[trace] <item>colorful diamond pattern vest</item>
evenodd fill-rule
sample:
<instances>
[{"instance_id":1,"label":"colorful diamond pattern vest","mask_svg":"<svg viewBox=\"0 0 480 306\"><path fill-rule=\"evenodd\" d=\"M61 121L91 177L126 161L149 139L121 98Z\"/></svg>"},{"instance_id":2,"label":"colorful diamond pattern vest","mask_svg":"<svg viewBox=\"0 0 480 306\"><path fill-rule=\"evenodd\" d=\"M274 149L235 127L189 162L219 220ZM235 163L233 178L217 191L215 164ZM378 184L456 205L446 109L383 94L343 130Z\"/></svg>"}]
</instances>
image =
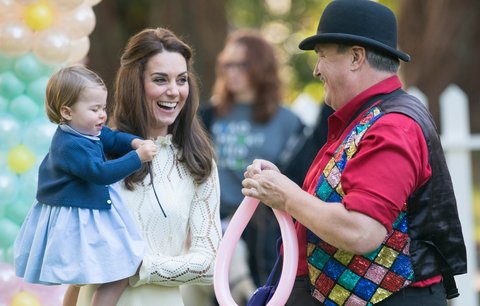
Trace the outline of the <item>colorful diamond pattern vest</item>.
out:
<instances>
[{"instance_id":1,"label":"colorful diamond pattern vest","mask_svg":"<svg viewBox=\"0 0 480 306\"><path fill-rule=\"evenodd\" d=\"M413 279L413 270L409 254L409 239L407 231L406 208L406 203L402 211L394 223L392 228L381 245L373 252L363 255L358 255L338 249L323 241L311 231L307 231L307 255L309 278L312 285L312 296L327 306L340 305L356 306L371 305L378 303L411 283ZM365 134L375 121L383 115L379 108L373 107L368 111L336 150L332 158L327 164L317 184L315 192L317 197L331 205L341 202L344 195L341 185L341 176L346 164L356 154L358 145Z\"/></svg>"}]
</instances>

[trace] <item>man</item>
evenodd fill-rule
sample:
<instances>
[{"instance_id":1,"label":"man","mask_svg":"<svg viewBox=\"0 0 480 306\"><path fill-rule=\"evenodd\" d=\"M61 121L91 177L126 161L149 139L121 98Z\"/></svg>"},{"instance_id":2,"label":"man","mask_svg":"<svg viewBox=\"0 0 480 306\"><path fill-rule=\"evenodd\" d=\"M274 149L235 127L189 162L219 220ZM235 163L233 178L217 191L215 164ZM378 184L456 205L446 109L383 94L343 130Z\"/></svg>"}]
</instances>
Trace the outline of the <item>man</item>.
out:
<instances>
[{"instance_id":1,"label":"man","mask_svg":"<svg viewBox=\"0 0 480 306\"><path fill-rule=\"evenodd\" d=\"M327 6L321 17L316 35L307 38L300 43L300 50L315 50L318 58L313 74L325 85L325 102L336 111L329 117L328 138L307 173L302 189L280 173L275 165L265 160L257 160L247 167L242 191L244 195L256 198L270 207L288 212L296 221L296 229L299 242L299 263L295 285L287 305L447 305L446 299L458 296L453 275L466 273L466 253L451 181L435 125L429 113L418 100L401 90L401 83L397 75L400 60L409 61L411 57L397 49L396 17L388 8L373 1L363 0L335 0Z\"/></svg>"}]
</instances>

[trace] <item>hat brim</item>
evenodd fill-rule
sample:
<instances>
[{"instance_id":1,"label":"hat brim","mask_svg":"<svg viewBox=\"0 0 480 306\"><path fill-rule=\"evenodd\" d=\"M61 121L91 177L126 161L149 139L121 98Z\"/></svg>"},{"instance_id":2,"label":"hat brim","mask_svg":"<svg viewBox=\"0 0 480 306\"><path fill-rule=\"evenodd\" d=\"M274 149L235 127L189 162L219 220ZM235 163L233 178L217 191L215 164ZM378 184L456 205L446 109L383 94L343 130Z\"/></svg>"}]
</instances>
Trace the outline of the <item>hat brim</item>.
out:
<instances>
[{"instance_id":1,"label":"hat brim","mask_svg":"<svg viewBox=\"0 0 480 306\"><path fill-rule=\"evenodd\" d=\"M323 43L336 43L353 44L357 44L362 46L369 47L400 59L406 62L410 62L410 57L409 55L377 41L366 37L347 34L339 33L325 33L311 36L307 38L300 42L299 47L302 50L313 50L316 44Z\"/></svg>"}]
</instances>

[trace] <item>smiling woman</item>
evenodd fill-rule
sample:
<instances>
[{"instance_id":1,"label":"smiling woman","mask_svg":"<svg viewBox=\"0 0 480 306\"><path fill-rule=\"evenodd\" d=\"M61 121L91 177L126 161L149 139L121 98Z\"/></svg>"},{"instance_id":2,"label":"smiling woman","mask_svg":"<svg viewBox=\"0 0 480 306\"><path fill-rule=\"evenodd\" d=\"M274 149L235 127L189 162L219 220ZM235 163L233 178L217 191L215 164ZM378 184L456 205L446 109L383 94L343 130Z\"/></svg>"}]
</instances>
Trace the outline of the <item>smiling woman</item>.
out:
<instances>
[{"instance_id":1,"label":"smiling woman","mask_svg":"<svg viewBox=\"0 0 480 306\"><path fill-rule=\"evenodd\" d=\"M153 137L167 135L169 125L173 123L181 111L189 94L189 88L187 66L185 59L180 53L164 51L153 56L148 62L144 74L145 99L151 111L152 126L151 126Z\"/></svg>"},{"instance_id":2,"label":"smiling woman","mask_svg":"<svg viewBox=\"0 0 480 306\"><path fill-rule=\"evenodd\" d=\"M124 292L117 305L126 306L183 306L179 285L187 283L212 283L214 260L221 236L219 212L219 183L213 148L196 115L198 104L198 88L191 66L191 48L169 31L161 28L143 30L131 38L121 58L121 66L117 73L112 124L120 131L133 132L146 139L153 139L158 147L158 153L151 163L128 177L121 184L120 192L146 245L146 251L137 273L129 279L130 286ZM94 286L81 287L78 306L90 305ZM159 202L164 209L166 217L160 212Z\"/></svg>"}]
</instances>

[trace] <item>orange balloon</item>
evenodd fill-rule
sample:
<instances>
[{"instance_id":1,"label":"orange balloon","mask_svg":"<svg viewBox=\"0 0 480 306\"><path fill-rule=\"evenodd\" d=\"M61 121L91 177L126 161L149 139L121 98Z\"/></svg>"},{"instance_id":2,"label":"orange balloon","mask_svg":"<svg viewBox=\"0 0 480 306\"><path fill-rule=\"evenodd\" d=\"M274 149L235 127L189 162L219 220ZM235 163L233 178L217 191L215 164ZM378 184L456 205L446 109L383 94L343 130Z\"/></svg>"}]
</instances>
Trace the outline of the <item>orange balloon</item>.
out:
<instances>
[{"instance_id":1,"label":"orange balloon","mask_svg":"<svg viewBox=\"0 0 480 306\"><path fill-rule=\"evenodd\" d=\"M47 28L51 26L53 22L54 16L53 10L47 3L43 2L39 2L27 6L24 13L25 22L31 29L36 30L42 30Z\"/></svg>"}]
</instances>

